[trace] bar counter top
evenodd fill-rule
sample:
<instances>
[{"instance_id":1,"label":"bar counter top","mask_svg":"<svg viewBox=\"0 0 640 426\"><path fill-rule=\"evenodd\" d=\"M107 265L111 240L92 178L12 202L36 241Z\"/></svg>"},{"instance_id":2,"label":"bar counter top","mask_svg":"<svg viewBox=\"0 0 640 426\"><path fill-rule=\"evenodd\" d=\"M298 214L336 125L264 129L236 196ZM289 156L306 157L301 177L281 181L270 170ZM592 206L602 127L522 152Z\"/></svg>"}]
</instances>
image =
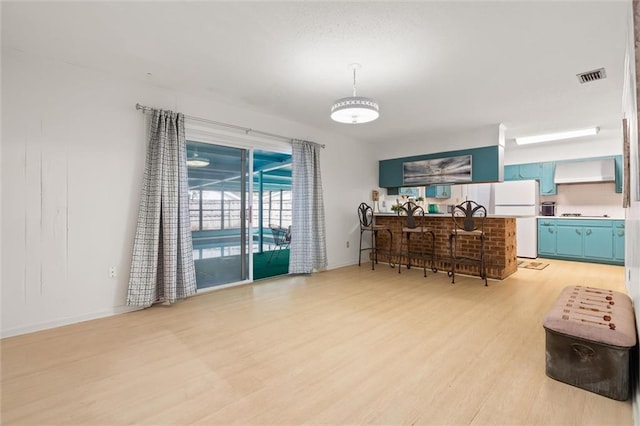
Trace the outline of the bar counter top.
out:
<instances>
[{"instance_id":1,"label":"bar counter top","mask_svg":"<svg viewBox=\"0 0 640 426\"><path fill-rule=\"evenodd\" d=\"M513 215L501 215L489 214L486 218L509 218L530 217L534 217L529 215L525 216ZM451 213L425 213L425 217L445 217L451 219ZM376 212L373 216L399 216L394 212ZM549 216L534 216L537 217L543 217L550 218ZM555 217L558 218L560 217Z\"/></svg>"},{"instance_id":2,"label":"bar counter top","mask_svg":"<svg viewBox=\"0 0 640 426\"><path fill-rule=\"evenodd\" d=\"M489 215L484 220L485 244L485 255L488 277L502 280L517 271L516 244L516 218L512 216L496 216ZM439 214L427 214L423 217L416 218L418 224L429 228L435 233L435 266L440 271L447 271L450 267L449 237L454 227L452 218L450 214L437 213ZM388 226L393 233L392 261L397 264L400 260L405 265L407 260L399 252L401 229L405 224L406 216L399 215L395 213L375 213L375 224ZM387 232L378 232L377 245L380 250L378 254L378 260L382 262L388 262L389 237ZM479 254L479 242L469 241L458 245L458 252L462 255L477 258ZM473 264L456 267L456 273L479 276L479 266ZM412 250L420 251L422 242L415 235L412 239ZM424 243L423 247L430 247L430 236ZM412 267L422 267L422 262L418 260L419 265L414 266L412 261Z\"/></svg>"}]
</instances>

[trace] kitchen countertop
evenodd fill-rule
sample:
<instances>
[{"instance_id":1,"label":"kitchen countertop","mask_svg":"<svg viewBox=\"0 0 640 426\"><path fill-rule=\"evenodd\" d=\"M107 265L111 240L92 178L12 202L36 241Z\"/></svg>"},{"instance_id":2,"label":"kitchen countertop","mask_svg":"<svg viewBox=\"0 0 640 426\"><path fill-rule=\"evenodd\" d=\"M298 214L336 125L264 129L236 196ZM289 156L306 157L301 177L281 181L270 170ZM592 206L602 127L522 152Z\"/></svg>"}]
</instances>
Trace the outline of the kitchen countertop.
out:
<instances>
[{"instance_id":1,"label":"kitchen countertop","mask_svg":"<svg viewBox=\"0 0 640 426\"><path fill-rule=\"evenodd\" d=\"M397 216L397 213L395 212L377 212L373 214L377 216ZM425 211L425 216L432 216L436 217L441 216L450 216L450 214L440 213L426 213Z\"/></svg>"},{"instance_id":2,"label":"kitchen countertop","mask_svg":"<svg viewBox=\"0 0 640 426\"><path fill-rule=\"evenodd\" d=\"M536 216L540 219L549 219L572 220L624 220L624 218L618 217L591 216Z\"/></svg>"},{"instance_id":3,"label":"kitchen countertop","mask_svg":"<svg viewBox=\"0 0 640 426\"><path fill-rule=\"evenodd\" d=\"M541 219L556 219L567 220L572 219L595 220L625 220L621 217L588 216L535 216L536 218ZM504 215L496 215L490 214L486 216L489 218L510 218L533 217L533 216ZM447 213L425 213L425 217L451 217L451 215ZM397 213L393 212L377 212L373 214L376 216L397 216Z\"/></svg>"},{"instance_id":4,"label":"kitchen countertop","mask_svg":"<svg viewBox=\"0 0 640 426\"><path fill-rule=\"evenodd\" d=\"M489 214L485 217L490 218L511 218L530 217L534 216L529 216L507 215L501 215ZM442 217L451 218L451 213L425 213L424 217ZM397 216L396 212L379 212L374 214L374 216ZM404 215L400 217L405 217Z\"/></svg>"}]
</instances>

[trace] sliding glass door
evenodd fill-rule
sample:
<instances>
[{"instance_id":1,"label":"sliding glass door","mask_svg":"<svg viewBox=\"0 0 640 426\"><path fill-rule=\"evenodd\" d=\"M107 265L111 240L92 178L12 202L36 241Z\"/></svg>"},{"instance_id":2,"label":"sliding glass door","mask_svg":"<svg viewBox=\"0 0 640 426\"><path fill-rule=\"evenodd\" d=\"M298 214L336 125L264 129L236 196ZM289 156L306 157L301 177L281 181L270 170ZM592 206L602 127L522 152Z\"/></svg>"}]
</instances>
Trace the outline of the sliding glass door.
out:
<instances>
[{"instance_id":1,"label":"sliding glass door","mask_svg":"<svg viewBox=\"0 0 640 426\"><path fill-rule=\"evenodd\" d=\"M292 184L291 153L255 150L191 141L187 141L187 148L191 228L192 232L197 285L199 289L279 275L288 273L291 218L291 188Z\"/></svg>"},{"instance_id":2,"label":"sliding glass door","mask_svg":"<svg viewBox=\"0 0 640 426\"><path fill-rule=\"evenodd\" d=\"M197 285L199 289L251 279L249 272L251 248L251 228L248 214L250 206L250 151L246 149L188 141L187 146L187 157L190 199L190 214Z\"/></svg>"}]
</instances>

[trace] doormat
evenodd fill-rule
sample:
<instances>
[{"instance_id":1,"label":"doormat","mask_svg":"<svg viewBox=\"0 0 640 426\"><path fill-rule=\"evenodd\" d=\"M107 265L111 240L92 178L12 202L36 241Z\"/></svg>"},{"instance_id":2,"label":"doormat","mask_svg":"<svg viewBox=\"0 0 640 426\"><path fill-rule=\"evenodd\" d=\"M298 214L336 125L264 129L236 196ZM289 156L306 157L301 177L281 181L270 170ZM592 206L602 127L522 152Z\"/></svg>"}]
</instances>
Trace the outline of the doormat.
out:
<instances>
[{"instance_id":1,"label":"doormat","mask_svg":"<svg viewBox=\"0 0 640 426\"><path fill-rule=\"evenodd\" d=\"M518 267L521 267L529 269L540 270L544 269L550 264L541 262L533 261L519 261L518 263Z\"/></svg>"}]
</instances>

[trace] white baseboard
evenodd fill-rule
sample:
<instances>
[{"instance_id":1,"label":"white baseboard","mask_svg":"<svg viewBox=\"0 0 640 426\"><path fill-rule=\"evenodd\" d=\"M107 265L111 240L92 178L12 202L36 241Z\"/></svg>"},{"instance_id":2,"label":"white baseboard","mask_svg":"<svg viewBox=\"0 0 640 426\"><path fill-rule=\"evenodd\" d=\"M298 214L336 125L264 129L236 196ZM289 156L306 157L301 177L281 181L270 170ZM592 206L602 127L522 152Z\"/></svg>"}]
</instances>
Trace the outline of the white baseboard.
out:
<instances>
[{"instance_id":1,"label":"white baseboard","mask_svg":"<svg viewBox=\"0 0 640 426\"><path fill-rule=\"evenodd\" d=\"M125 306L119 306L108 310L90 313L77 316L69 317L7 329L0 330L0 338L6 338L30 333L49 329L73 324L85 321L112 316L143 309L144 308ZM198 290L198 294L208 293L207 292L235 286L250 284L248 281L242 281L240 282L232 283ZM332 264L328 265L327 270L356 265L358 261L347 261L336 264Z\"/></svg>"},{"instance_id":2,"label":"white baseboard","mask_svg":"<svg viewBox=\"0 0 640 426\"><path fill-rule=\"evenodd\" d=\"M77 323L121 314L138 310L143 309L139 307L123 306L119 306L108 310L84 314L79 316L69 317L38 323L7 329L3 329L0 333L0 338L5 338L44 330Z\"/></svg>"},{"instance_id":3,"label":"white baseboard","mask_svg":"<svg viewBox=\"0 0 640 426\"><path fill-rule=\"evenodd\" d=\"M328 265L327 270L329 270L341 268L343 267L357 265L357 259L352 261L348 261L337 263L335 264L331 263Z\"/></svg>"}]
</instances>

